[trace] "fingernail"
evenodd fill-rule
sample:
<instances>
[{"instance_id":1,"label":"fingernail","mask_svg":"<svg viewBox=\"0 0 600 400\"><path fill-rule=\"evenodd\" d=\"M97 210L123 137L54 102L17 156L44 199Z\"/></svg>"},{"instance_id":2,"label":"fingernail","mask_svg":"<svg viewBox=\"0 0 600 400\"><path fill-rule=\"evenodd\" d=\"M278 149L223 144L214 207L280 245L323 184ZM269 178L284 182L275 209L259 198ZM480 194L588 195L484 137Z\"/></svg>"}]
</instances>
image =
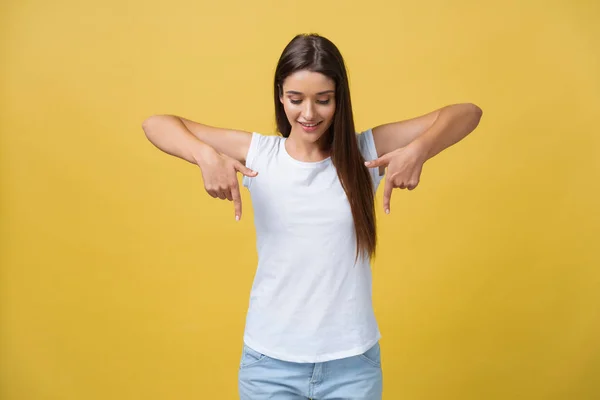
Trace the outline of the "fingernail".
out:
<instances>
[{"instance_id":1,"label":"fingernail","mask_svg":"<svg viewBox=\"0 0 600 400\"><path fill-rule=\"evenodd\" d=\"M239 222L239 217L237 214L235 218L237 222L238 220Z\"/></svg>"},{"instance_id":2,"label":"fingernail","mask_svg":"<svg viewBox=\"0 0 600 400\"><path fill-rule=\"evenodd\" d=\"M367 166L371 163L367 161L368 162L363 163Z\"/></svg>"},{"instance_id":3,"label":"fingernail","mask_svg":"<svg viewBox=\"0 0 600 400\"><path fill-rule=\"evenodd\" d=\"M388 210L387 208L385 211L386 214L389 214L390 212L389 208Z\"/></svg>"}]
</instances>

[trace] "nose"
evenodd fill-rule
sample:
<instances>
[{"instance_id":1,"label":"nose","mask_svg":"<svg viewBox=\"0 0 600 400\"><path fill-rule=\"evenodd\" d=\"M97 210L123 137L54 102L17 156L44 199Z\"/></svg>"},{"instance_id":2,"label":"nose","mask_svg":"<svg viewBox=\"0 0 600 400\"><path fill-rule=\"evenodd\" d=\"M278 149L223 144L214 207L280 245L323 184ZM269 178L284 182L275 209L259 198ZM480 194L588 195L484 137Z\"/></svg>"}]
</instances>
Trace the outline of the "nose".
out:
<instances>
[{"instance_id":1,"label":"nose","mask_svg":"<svg viewBox=\"0 0 600 400\"><path fill-rule=\"evenodd\" d=\"M307 101L302 113L303 119L308 122L308 121L312 121L315 115L314 108L314 104L311 103L313 102Z\"/></svg>"}]
</instances>

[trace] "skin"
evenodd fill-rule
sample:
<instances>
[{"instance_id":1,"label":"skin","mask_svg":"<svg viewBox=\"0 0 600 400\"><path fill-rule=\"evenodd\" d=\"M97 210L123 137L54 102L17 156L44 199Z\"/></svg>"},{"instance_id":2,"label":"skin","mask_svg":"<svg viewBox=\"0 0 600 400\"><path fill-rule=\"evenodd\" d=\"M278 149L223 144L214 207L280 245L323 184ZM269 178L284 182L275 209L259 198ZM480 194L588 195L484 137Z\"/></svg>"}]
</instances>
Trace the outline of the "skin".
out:
<instances>
[{"instance_id":1,"label":"skin","mask_svg":"<svg viewBox=\"0 0 600 400\"><path fill-rule=\"evenodd\" d=\"M424 163L445 149L462 140L477 127L482 115L482 110L477 106L471 103L450 105L418 117L384 125L373 128L374 141L379 154L378 158L364 163L369 168L387 168L383 197L383 205L385 213L389 215L392 192L394 188L413 190L418 186Z\"/></svg>"},{"instance_id":2,"label":"skin","mask_svg":"<svg viewBox=\"0 0 600 400\"><path fill-rule=\"evenodd\" d=\"M386 173L383 197L383 207L386 213L390 212L391 195L394 188L413 190L418 186L424 162L463 139L477 127L482 116L482 110L473 103L460 103L446 106L417 117L376 126L372 130L378 157L365 163L368 168L379 168L381 174ZM251 140L251 133L244 131L213 127L180 117L168 115L156 115L144 120L143 128L149 140L161 150L198 165L201 170L206 191L213 197L233 201L236 219L241 219L242 207L237 178L238 172L252 178L259 173L244 166L245 159ZM301 161L312 162L323 160L330 155L321 146L323 136L331 125L335 111L335 95L331 92L321 95L317 93L335 89L335 83L323 74L308 71L298 71L286 78L283 84L283 93L280 99L292 128L285 148L291 156ZM316 132L305 132L298 121L309 122L322 121Z\"/></svg>"},{"instance_id":3,"label":"skin","mask_svg":"<svg viewBox=\"0 0 600 400\"><path fill-rule=\"evenodd\" d=\"M335 98L335 84L333 80L323 74L306 70L301 70L290 75L283 81L283 90L279 100L283 105L288 120L291 126L291 133L285 144L288 154L298 160L308 162L317 162L329 157L329 152L323 149L322 142L325 134L331 126L336 109ZM303 130L301 123L319 123L315 132L307 132Z\"/></svg>"}]
</instances>

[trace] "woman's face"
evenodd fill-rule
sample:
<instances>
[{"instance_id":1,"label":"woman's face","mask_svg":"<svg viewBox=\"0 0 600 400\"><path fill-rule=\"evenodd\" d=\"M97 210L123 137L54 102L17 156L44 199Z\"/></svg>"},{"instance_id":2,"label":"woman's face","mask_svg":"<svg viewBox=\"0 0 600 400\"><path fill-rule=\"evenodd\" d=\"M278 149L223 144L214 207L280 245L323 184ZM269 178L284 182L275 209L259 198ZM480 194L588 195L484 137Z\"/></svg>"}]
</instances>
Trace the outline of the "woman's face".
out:
<instances>
[{"instance_id":1,"label":"woman's face","mask_svg":"<svg viewBox=\"0 0 600 400\"><path fill-rule=\"evenodd\" d=\"M283 105L288 120L291 126L291 135L310 142L316 142L331 126L336 107L335 100L335 82L330 78L320 73L306 70L302 70L289 75L284 81L280 100Z\"/></svg>"}]
</instances>

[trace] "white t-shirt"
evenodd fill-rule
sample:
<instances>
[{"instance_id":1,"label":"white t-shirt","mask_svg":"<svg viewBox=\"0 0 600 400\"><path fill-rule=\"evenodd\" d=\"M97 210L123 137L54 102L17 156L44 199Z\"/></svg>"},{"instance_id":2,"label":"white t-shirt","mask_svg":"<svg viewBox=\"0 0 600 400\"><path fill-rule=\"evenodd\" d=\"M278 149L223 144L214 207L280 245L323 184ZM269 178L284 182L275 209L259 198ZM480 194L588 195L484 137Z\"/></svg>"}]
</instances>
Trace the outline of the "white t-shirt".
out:
<instances>
[{"instance_id":1,"label":"white t-shirt","mask_svg":"<svg viewBox=\"0 0 600 400\"><path fill-rule=\"evenodd\" d=\"M257 242L258 264L251 292L244 336L245 345L270 357L286 361L317 363L362 354L376 343L381 337L372 307L370 258L361 256L355 264L356 240L353 219L349 203L330 158L317 162L303 162L290 157L284 145L286 139L279 136L269 136L253 133L245 165L259 173L255 178L243 177L243 183L250 191L253 205ZM377 155L371 129L357 135L360 152L366 160L376 159ZM376 190L381 179L377 168L369 169Z\"/></svg>"}]
</instances>

